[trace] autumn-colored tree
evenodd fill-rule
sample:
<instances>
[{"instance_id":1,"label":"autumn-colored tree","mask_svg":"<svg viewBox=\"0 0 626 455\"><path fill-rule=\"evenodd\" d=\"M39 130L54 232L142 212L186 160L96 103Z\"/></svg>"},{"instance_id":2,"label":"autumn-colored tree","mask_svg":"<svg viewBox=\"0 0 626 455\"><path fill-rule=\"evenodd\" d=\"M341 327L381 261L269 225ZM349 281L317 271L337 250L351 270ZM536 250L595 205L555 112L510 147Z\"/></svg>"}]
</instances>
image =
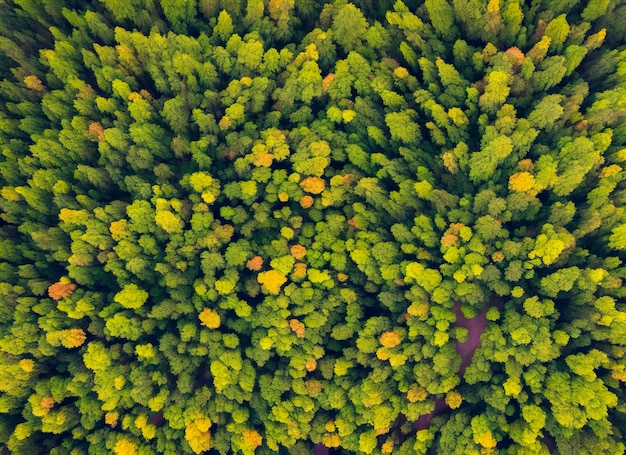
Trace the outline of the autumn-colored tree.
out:
<instances>
[{"instance_id":1,"label":"autumn-colored tree","mask_svg":"<svg viewBox=\"0 0 626 455\"><path fill-rule=\"evenodd\" d=\"M66 282L66 280L62 280L55 283L48 287L48 294L51 298L55 300L59 300L71 296L76 288L76 283Z\"/></svg>"},{"instance_id":2,"label":"autumn-colored tree","mask_svg":"<svg viewBox=\"0 0 626 455\"><path fill-rule=\"evenodd\" d=\"M205 308L199 315L199 318L202 324L203 325L210 329L214 329L219 328L221 323L221 319L218 313L213 310L209 308Z\"/></svg>"}]
</instances>

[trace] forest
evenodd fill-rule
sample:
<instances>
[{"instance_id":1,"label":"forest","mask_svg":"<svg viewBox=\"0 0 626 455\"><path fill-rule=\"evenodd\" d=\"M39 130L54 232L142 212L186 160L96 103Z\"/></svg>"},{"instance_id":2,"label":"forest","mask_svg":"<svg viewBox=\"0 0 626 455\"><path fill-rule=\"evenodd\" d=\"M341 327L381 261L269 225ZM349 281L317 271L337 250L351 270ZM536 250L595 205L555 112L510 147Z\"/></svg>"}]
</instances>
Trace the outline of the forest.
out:
<instances>
[{"instance_id":1,"label":"forest","mask_svg":"<svg viewBox=\"0 0 626 455\"><path fill-rule=\"evenodd\" d=\"M443 455L617 455L626 453L626 119L626 0L0 0L0 455L294 454Z\"/></svg>"}]
</instances>

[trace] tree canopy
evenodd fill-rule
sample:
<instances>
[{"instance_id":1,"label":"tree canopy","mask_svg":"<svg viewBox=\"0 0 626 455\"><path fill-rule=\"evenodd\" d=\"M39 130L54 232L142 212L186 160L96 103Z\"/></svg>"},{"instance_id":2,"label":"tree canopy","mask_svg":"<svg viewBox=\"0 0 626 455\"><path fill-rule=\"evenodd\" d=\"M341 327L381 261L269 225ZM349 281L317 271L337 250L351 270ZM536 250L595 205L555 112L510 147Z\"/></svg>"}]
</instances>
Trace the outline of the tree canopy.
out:
<instances>
[{"instance_id":1,"label":"tree canopy","mask_svg":"<svg viewBox=\"0 0 626 455\"><path fill-rule=\"evenodd\" d=\"M320 447L352 454L624 454L626 423L626 150L626 1L620 0L577 1L463 0L334 1L296 0L0 0L0 454L307 454Z\"/></svg>"}]
</instances>

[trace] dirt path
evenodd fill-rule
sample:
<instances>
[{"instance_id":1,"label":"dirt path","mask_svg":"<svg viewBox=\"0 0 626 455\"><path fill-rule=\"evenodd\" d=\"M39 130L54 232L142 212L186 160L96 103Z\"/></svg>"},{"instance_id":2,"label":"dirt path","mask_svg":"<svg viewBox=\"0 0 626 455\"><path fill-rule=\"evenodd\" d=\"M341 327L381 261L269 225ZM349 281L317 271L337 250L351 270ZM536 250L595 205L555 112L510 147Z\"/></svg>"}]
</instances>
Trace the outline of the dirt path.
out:
<instances>
[{"instance_id":1,"label":"dirt path","mask_svg":"<svg viewBox=\"0 0 626 455\"><path fill-rule=\"evenodd\" d=\"M502 307L503 303L500 299L494 299L489 306L482 310L477 316L468 319L463 314L461 310L461 304L457 302L454 306L456 318L455 325L468 329L468 336L466 341L462 342L455 342L456 352L461 357L462 362L457 374L462 378L466 369L471 362L475 351L481 346L481 336L485 330L487 325L486 313L491 306ZM430 414L420 416L418 420L413 424L413 428L419 430L428 428L432 419L436 416L446 411L449 407L442 398L434 398L435 408Z\"/></svg>"},{"instance_id":2,"label":"dirt path","mask_svg":"<svg viewBox=\"0 0 626 455\"><path fill-rule=\"evenodd\" d=\"M484 309L476 316L472 318L466 318L462 313L461 308L461 304L457 302L453 307L456 317L455 325L468 329L468 336L465 342L455 342L456 352L461 357L462 362L457 374L462 378L466 369L470 364L475 352L481 345L481 337L487 326L486 312L493 306L501 308L504 302L498 298L492 300L489 306ZM435 409L429 414L420 416L413 424L413 429L420 430L428 428L433 418L449 409L443 398L434 398ZM329 449L321 444L316 444L314 451L314 455L329 455ZM404 415L400 415L396 423L400 424L405 421Z\"/></svg>"},{"instance_id":3,"label":"dirt path","mask_svg":"<svg viewBox=\"0 0 626 455\"><path fill-rule=\"evenodd\" d=\"M481 334L485 331L487 324L486 314L488 308L483 309L476 317L469 319L462 315L461 306L458 302L454 307L456 318L456 326L462 327L468 329L468 339L464 342L455 342L456 350L457 354L461 357L462 361L458 374L462 377L467 367L471 362L475 350L481 346Z\"/></svg>"}]
</instances>

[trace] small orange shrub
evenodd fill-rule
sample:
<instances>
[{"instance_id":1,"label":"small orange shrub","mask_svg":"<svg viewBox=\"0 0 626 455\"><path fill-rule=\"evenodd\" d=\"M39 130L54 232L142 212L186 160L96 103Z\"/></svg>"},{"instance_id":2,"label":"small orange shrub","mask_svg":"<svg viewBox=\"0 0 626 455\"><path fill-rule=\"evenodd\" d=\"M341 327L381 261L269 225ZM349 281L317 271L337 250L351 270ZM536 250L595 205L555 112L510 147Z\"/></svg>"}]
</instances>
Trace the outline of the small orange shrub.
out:
<instances>
[{"instance_id":1,"label":"small orange shrub","mask_svg":"<svg viewBox=\"0 0 626 455\"><path fill-rule=\"evenodd\" d=\"M54 300L58 300L69 297L73 293L76 288L76 284L70 283L57 282L53 284L48 288L48 295Z\"/></svg>"},{"instance_id":2,"label":"small orange shrub","mask_svg":"<svg viewBox=\"0 0 626 455\"><path fill-rule=\"evenodd\" d=\"M258 271L262 269L263 263L264 262L262 257L260 256L254 256L254 257L247 261L246 266L249 270L254 271Z\"/></svg>"}]
</instances>

